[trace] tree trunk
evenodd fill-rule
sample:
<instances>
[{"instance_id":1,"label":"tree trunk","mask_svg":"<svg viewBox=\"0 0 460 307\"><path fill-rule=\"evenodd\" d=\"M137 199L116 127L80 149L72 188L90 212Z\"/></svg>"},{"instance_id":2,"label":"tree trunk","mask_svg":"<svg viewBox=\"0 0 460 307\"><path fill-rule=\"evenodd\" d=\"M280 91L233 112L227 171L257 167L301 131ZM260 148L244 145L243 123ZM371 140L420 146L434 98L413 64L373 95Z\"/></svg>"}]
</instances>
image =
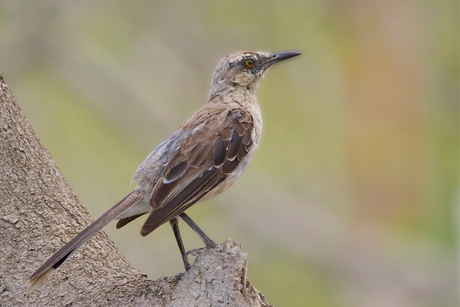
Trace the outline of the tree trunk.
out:
<instances>
[{"instance_id":1,"label":"tree trunk","mask_svg":"<svg viewBox=\"0 0 460 307\"><path fill-rule=\"evenodd\" d=\"M153 281L133 268L119 252L105 233L100 232L79 250L42 285L36 291L26 294L26 282L29 276L54 252L91 223L92 218L66 181L48 152L43 146L17 104L8 86L0 73L0 173L0 306L22 305L97 306L105 305L119 306L268 306L263 296L251 285L246 276L247 255L241 252L240 244L229 239L214 250L206 250L199 255L189 272L177 276L166 277Z\"/></svg>"}]
</instances>

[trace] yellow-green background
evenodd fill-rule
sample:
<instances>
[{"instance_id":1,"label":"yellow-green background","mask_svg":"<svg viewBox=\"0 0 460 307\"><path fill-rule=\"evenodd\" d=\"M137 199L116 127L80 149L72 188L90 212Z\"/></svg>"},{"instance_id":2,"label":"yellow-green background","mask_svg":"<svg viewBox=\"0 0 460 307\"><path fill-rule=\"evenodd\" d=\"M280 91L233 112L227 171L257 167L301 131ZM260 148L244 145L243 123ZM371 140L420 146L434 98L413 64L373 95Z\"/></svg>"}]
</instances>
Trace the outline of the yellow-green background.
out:
<instances>
[{"instance_id":1,"label":"yellow-green background","mask_svg":"<svg viewBox=\"0 0 460 307\"><path fill-rule=\"evenodd\" d=\"M230 53L246 50L276 51L302 51L302 56L285 62L272 69L262 82L258 95L264 118L264 130L261 145L249 169L235 186L218 198L194 207L187 212L215 241L221 242L227 237L238 240L249 255L249 278L272 305L279 306L458 306L459 292L458 242L459 198L459 33L458 2L446 0L403 0L215 1L42 1L0 0L0 68L27 117L65 176L95 218L132 190L130 178L145 156L205 102L213 70L219 59ZM143 218L117 232L112 223L105 230L132 264L153 279L178 274L183 268L172 232L167 224L144 239L138 234ZM201 247L201 241L182 223L187 248Z\"/></svg>"}]
</instances>

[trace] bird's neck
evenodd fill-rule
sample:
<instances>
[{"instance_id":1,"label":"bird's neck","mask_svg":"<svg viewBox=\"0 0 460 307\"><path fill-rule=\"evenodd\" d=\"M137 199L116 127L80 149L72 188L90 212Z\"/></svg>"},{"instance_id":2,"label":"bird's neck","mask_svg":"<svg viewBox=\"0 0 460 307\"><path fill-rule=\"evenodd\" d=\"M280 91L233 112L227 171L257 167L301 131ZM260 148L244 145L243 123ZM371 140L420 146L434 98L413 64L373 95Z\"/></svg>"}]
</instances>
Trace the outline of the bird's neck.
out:
<instances>
[{"instance_id":1,"label":"bird's neck","mask_svg":"<svg viewBox=\"0 0 460 307\"><path fill-rule=\"evenodd\" d=\"M209 93L207 101L209 102L218 101L222 101L222 99L239 103L256 102L255 93L258 88L258 82L254 82L254 83L248 86L243 86L239 84L235 83L223 82L213 84Z\"/></svg>"}]
</instances>

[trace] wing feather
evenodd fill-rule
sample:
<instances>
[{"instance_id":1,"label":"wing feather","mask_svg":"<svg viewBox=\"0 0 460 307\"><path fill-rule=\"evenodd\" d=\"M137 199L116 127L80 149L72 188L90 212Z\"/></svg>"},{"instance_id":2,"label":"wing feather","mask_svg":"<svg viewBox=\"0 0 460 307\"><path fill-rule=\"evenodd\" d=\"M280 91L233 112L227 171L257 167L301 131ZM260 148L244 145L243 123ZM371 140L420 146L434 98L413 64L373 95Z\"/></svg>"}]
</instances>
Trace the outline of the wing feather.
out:
<instances>
[{"instance_id":1,"label":"wing feather","mask_svg":"<svg viewBox=\"0 0 460 307\"><path fill-rule=\"evenodd\" d=\"M167 163L161 179L155 185L150 202L153 209L143 226L140 233L145 236L164 223L175 217L197 202L218 185L233 171L248 152L252 144L251 138L253 127L253 119L251 115L243 110L224 110L214 114L203 122L198 124L184 140L174 157Z\"/></svg>"}]
</instances>

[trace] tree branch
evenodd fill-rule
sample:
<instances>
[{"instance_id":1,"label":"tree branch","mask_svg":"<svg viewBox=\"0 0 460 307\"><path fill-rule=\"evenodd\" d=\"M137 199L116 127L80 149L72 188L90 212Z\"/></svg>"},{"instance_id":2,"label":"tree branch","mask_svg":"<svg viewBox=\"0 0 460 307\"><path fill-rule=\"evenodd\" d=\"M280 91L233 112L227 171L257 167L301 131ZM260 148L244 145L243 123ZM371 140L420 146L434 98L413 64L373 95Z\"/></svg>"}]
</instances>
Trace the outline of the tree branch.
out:
<instances>
[{"instance_id":1,"label":"tree branch","mask_svg":"<svg viewBox=\"0 0 460 307\"><path fill-rule=\"evenodd\" d=\"M214 250L205 250L197 257L190 271L177 276L166 277L153 281L133 268L119 252L105 233L100 232L75 254L72 259L59 268L49 280L32 293L26 294L26 281L35 269L40 265L56 250L91 223L92 218L66 181L48 152L43 146L16 102L11 91L0 73L0 150L2 154L0 162L0 255L2 260L0 266L0 301L2 306L46 305L75 306L79 305L142 306L267 306L266 300L251 284L247 278L247 255L242 252L239 243L229 239Z\"/></svg>"}]
</instances>

